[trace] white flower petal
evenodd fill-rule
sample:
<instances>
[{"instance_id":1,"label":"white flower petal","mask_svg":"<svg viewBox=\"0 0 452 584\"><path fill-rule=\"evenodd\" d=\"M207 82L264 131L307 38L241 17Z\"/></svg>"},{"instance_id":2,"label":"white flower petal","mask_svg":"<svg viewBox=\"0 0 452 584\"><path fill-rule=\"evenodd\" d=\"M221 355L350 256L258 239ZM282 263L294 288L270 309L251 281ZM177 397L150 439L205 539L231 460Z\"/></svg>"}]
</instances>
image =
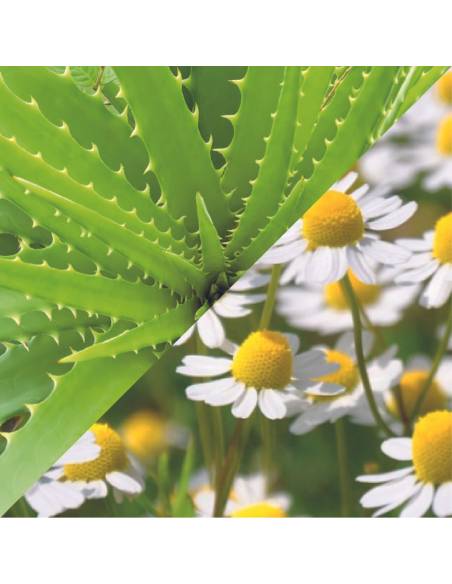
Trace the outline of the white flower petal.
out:
<instances>
[{"instance_id":1,"label":"white flower petal","mask_svg":"<svg viewBox=\"0 0 452 584\"><path fill-rule=\"evenodd\" d=\"M176 371L181 374L188 376L193 376L206 377L220 375L230 371L232 363L232 360L228 359L208 356L194 355L188 355L183 358L181 366L177 367Z\"/></svg>"},{"instance_id":2,"label":"white flower petal","mask_svg":"<svg viewBox=\"0 0 452 584\"><path fill-rule=\"evenodd\" d=\"M368 223L369 228L375 230L387 230L392 229L399 226L409 220L416 211L417 209L417 203L412 201L397 210L379 219L372 221Z\"/></svg>"},{"instance_id":3,"label":"white flower petal","mask_svg":"<svg viewBox=\"0 0 452 584\"><path fill-rule=\"evenodd\" d=\"M434 491L433 485L427 484L421 488L420 492L415 495L408 503L401 512L400 517L421 517L425 514L432 504Z\"/></svg>"},{"instance_id":4,"label":"white flower petal","mask_svg":"<svg viewBox=\"0 0 452 584\"><path fill-rule=\"evenodd\" d=\"M126 494L131 495L137 495L143 491L143 483L134 476L125 472L116 471L106 474L106 479L113 487Z\"/></svg>"},{"instance_id":5,"label":"white flower petal","mask_svg":"<svg viewBox=\"0 0 452 584\"><path fill-rule=\"evenodd\" d=\"M246 389L243 383L237 382L233 380L234 383L228 387L227 387L208 395L205 399L205 403L212 406L221 406L233 403L241 396Z\"/></svg>"},{"instance_id":6,"label":"white flower petal","mask_svg":"<svg viewBox=\"0 0 452 584\"><path fill-rule=\"evenodd\" d=\"M211 381L191 385L186 388L186 394L189 399L196 401L204 401L214 394L224 391L235 385L236 381L233 377L228 377L226 378L218 379Z\"/></svg>"},{"instance_id":7,"label":"white flower petal","mask_svg":"<svg viewBox=\"0 0 452 584\"><path fill-rule=\"evenodd\" d=\"M66 452L58 461L55 465L61 466L67 464L71 464L87 462L93 460L99 456L101 450L99 445L97 445L93 432L88 431L78 439Z\"/></svg>"},{"instance_id":8,"label":"white flower petal","mask_svg":"<svg viewBox=\"0 0 452 584\"><path fill-rule=\"evenodd\" d=\"M335 183L331 188L331 190L335 190L341 192L346 193L351 186L357 181L358 173L354 171L350 171L342 178Z\"/></svg>"},{"instance_id":9,"label":"white flower petal","mask_svg":"<svg viewBox=\"0 0 452 584\"><path fill-rule=\"evenodd\" d=\"M95 481L91 481L87 483L83 486L82 491L87 499L98 499L106 497L108 493L108 488L106 484L103 480L99 480Z\"/></svg>"},{"instance_id":10,"label":"white flower petal","mask_svg":"<svg viewBox=\"0 0 452 584\"><path fill-rule=\"evenodd\" d=\"M408 475L412 472L413 468L412 466L397 470L379 474L370 475L362 475L357 477L356 481L364 483L381 483L390 481L398 479Z\"/></svg>"},{"instance_id":11,"label":"white flower petal","mask_svg":"<svg viewBox=\"0 0 452 584\"><path fill-rule=\"evenodd\" d=\"M362 246L364 253L365 253L374 260L383 264L392 265L400 264L406 262L410 259L411 255L410 251L395 244L377 239L372 241L368 239Z\"/></svg>"},{"instance_id":12,"label":"white flower petal","mask_svg":"<svg viewBox=\"0 0 452 584\"><path fill-rule=\"evenodd\" d=\"M256 389L252 388L246 388L245 392L237 399L232 408L232 413L235 417L240 418L248 418L252 413L256 407L258 398Z\"/></svg>"},{"instance_id":13,"label":"white flower petal","mask_svg":"<svg viewBox=\"0 0 452 584\"><path fill-rule=\"evenodd\" d=\"M449 267L447 264L443 264L434 275L425 290L421 298L421 304L428 308L437 308L445 304L452 292L452 281L449 280Z\"/></svg>"},{"instance_id":14,"label":"white flower petal","mask_svg":"<svg viewBox=\"0 0 452 584\"><path fill-rule=\"evenodd\" d=\"M225 333L223 325L213 309L210 309L199 319L197 324L198 328L198 332L203 343L210 348L216 348L221 346L225 338Z\"/></svg>"},{"instance_id":15,"label":"white flower petal","mask_svg":"<svg viewBox=\"0 0 452 584\"><path fill-rule=\"evenodd\" d=\"M367 284L376 284L376 279L374 271L368 262L363 252L359 247L353 246L349 246L347 249L347 258L352 270L358 279ZM368 246L364 250L367 253Z\"/></svg>"},{"instance_id":16,"label":"white flower petal","mask_svg":"<svg viewBox=\"0 0 452 584\"><path fill-rule=\"evenodd\" d=\"M361 505L366 508L378 507L396 502L397 500L400 504L413 495L416 490L416 478L412 474L399 480L376 487L367 492L360 500Z\"/></svg>"},{"instance_id":17,"label":"white flower petal","mask_svg":"<svg viewBox=\"0 0 452 584\"><path fill-rule=\"evenodd\" d=\"M433 505L433 512L439 517L452 516L452 482L448 482L443 484L438 487L434 498Z\"/></svg>"},{"instance_id":18,"label":"white flower petal","mask_svg":"<svg viewBox=\"0 0 452 584\"><path fill-rule=\"evenodd\" d=\"M283 397L282 392L277 390L269 389L263 389L259 391L258 401L260 410L268 419L282 419L286 414L286 408Z\"/></svg>"},{"instance_id":19,"label":"white flower petal","mask_svg":"<svg viewBox=\"0 0 452 584\"><path fill-rule=\"evenodd\" d=\"M196 324L194 324L182 335L180 336L178 340L173 343L174 346L178 346L182 345L190 339L196 329Z\"/></svg>"},{"instance_id":20,"label":"white flower petal","mask_svg":"<svg viewBox=\"0 0 452 584\"><path fill-rule=\"evenodd\" d=\"M412 460L412 438L389 438L383 442L381 446L381 450L388 456L396 460L403 461Z\"/></svg>"}]
</instances>

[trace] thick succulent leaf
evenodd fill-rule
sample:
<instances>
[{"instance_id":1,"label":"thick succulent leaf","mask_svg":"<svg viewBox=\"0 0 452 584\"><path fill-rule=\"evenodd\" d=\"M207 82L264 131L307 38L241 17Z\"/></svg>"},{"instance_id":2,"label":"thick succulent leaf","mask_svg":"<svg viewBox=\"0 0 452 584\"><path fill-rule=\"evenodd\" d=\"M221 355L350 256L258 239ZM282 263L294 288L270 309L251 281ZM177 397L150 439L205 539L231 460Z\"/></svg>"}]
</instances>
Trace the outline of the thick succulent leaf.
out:
<instances>
[{"instance_id":1,"label":"thick succulent leaf","mask_svg":"<svg viewBox=\"0 0 452 584\"><path fill-rule=\"evenodd\" d=\"M49 395L53 387L52 374L63 374L68 371L68 366L58 365L59 359L68 354L72 350L81 350L86 344L86 340L76 332L69 331L61 334L56 340L50 336L44 335L36 336L27 346L21 345L14 345L7 349L0 357L0 425L12 417L22 414L26 414L30 405L39 403Z\"/></svg>"},{"instance_id":2,"label":"thick succulent leaf","mask_svg":"<svg viewBox=\"0 0 452 584\"><path fill-rule=\"evenodd\" d=\"M200 236L204 270L208 273L210 272L220 274L225 271L225 259L221 240L214 224L210 216L204 201L198 192L196 198L199 232Z\"/></svg>"},{"instance_id":3,"label":"thick succulent leaf","mask_svg":"<svg viewBox=\"0 0 452 584\"><path fill-rule=\"evenodd\" d=\"M201 294L206 285L204 274L194 264L183 257L167 251L125 228L118 228L118 225L98 213L80 205L45 188L20 178L16 176L16 181L25 187L29 192L49 203L49 205L63 212L68 217L84 227L91 240L93 232L112 249L116 249L133 263L143 270L146 276L150 276L157 281L175 291L182 294L189 293L192 287ZM99 248L96 241L92 248ZM94 257L94 250L90 256Z\"/></svg>"},{"instance_id":4,"label":"thick succulent leaf","mask_svg":"<svg viewBox=\"0 0 452 584\"><path fill-rule=\"evenodd\" d=\"M0 456L0 476L9 476L0 493L0 514L136 381L158 357L158 352L139 348L166 342L182 333L238 274L250 267L319 196L354 163L358 157L445 69L424 67L248 68L244 77L232 83L233 70L198 69L183 80L168 68L117 68L118 76L92 92L90 73L74 82L74 71L53 72L42 68L2 68L0 81L0 194L9 200L0 200L0 386L3 419L26 410L32 415L22 428L6 434L6 448ZM220 148L225 162L220 173L211 162ZM58 361L70 355L75 364ZM231 261L223 256L228 242Z\"/></svg>"},{"instance_id":5,"label":"thick succulent leaf","mask_svg":"<svg viewBox=\"0 0 452 584\"><path fill-rule=\"evenodd\" d=\"M21 185L18 179L14 180L4 171L0 171L0 192L19 207L31 215L35 222L43 226L93 261L98 268L113 274L118 274L125 278L134 281L143 275L143 270L138 270L131 263L126 254L122 254L120 249L114 249L109 243L93 234L92 229L88 229L75 218L62 213L60 208L41 197L36 197L37 186L33 193L25 188L34 184L23 180ZM47 261L52 265L47 256L55 249L44 248L46 250L39 250L35 254L32 250L28 255L42 256L42 261ZM109 220L99 215L101 222L94 226L97 230ZM115 231L120 232L124 230L116 225ZM25 254L19 254L22 260L25 260ZM86 213L95 213L86 209ZM59 250L55 255L60 256ZM38 187L45 191L43 187Z\"/></svg>"},{"instance_id":6,"label":"thick succulent leaf","mask_svg":"<svg viewBox=\"0 0 452 584\"><path fill-rule=\"evenodd\" d=\"M272 122L272 115L276 110L281 88L284 72L284 67L257 67L251 66L243 79L237 82L241 95L240 107L237 113L227 117L233 124L234 134L231 144L221 151L227 162L222 179L222 186L226 192L231 193L230 200L230 206L234 211L241 208L243 199L251 192L251 181L255 179L258 173L257 161L261 159L265 150L265 139L270 133Z\"/></svg>"},{"instance_id":7,"label":"thick succulent leaf","mask_svg":"<svg viewBox=\"0 0 452 584\"><path fill-rule=\"evenodd\" d=\"M42 113L36 101L32 97L28 102L15 95L0 77L0 105L3 114L0 118L0 158L3 165L12 175L18 175L68 197L80 203L88 205L120 225L124 225L138 233L142 233L152 241L157 240L166 247L173 245L172 236L179 240L182 236L182 226L173 221L166 211L154 203L147 192L136 189L127 181L121 166L116 172L110 169L101 159L97 145L93 143L87 148L79 144L72 136L68 125L63 122L59 125L52 124Z\"/></svg>"},{"instance_id":8,"label":"thick succulent leaf","mask_svg":"<svg viewBox=\"0 0 452 584\"><path fill-rule=\"evenodd\" d=\"M374 130L381 119L397 71L395 67L376 67L371 70L359 70L345 81L341 92L334 96L320 118L299 170L304 178L296 183L290 194L266 226L232 264L234 270L245 270L252 266L259 258L292 224L297 217L302 215L330 186L333 182L342 176L371 144Z\"/></svg>"},{"instance_id":9,"label":"thick succulent leaf","mask_svg":"<svg viewBox=\"0 0 452 584\"><path fill-rule=\"evenodd\" d=\"M168 290L154 286L150 286L139 282L133 283L118 279L107 278L99 274L91 275L76 272L72 269L62 270L43 265L38 266L24 263L19 260L11 260L0 257L0 286L35 296L57 305L68 306L84 310L90 313L101 314L138 322L144 322L163 312L176 304L176 298Z\"/></svg>"},{"instance_id":10,"label":"thick succulent leaf","mask_svg":"<svg viewBox=\"0 0 452 584\"><path fill-rule=\"evenodd\" d=\"M76 364L67 374L52 378L53 387L49 396L36 406L29 407L32 416L22 428L9 434L2 434L7 441L6 446L0 457L0 476L8 478L2 481L0 492L0 514L4 513L26 489L54 463L79 437L88 427L100 418L107 409L113 405L130 386L142 376L157 359L149 349L136 355L124 355L115 359L111 358L102 359Z\"/></svg>"},{"instance_id":11,"label":"thick succulent leaf","mask_svg":"<svg viewBox=\"0 0 452 584\"><path fill-rule=\"evenodd\" d=\"M136 351L143 348L173 341L183 334L192 324L198 305L197 301L189 300L150 321L122 333L103 342L97 343L64 358L61 362L78 362L103 357L117 356L122 353Z\"/></svg>"},{"instance_id":12,"label":"thick succulent leaf","mask_svg":"<svg viewBox=\"0 0 452 584\"><path fill-rule=\"evenodd\" d=\"M83 332L92 327L106 327L110 322L108 318L89 315L85 312L67 308L59 308L42 300L17 292L0 287L0 304L2 308L0 316L0 342L11 341L25 341L41 333L54 334L67 330L75 330Z\"/></svg>"},{"instance_id":13,"label":"thick succulent leaf","mask_svg":"<svg viewBox=\"0 0 452 584\"><path fill-rule=\"evenodd\" d=\"M336 67L309 67L303 68L300 93L299 97L297 122L295 130L294 142L290 168L294 170L295 166L299 163L303 155L321 111L321 107L326 97L328 88L330 87L336 74ZM348 72L344 71L339 80Z\"/></svg>"},{"instance_id":14,"label":"thick succulent leaf","mask_svg":"<svg viewBox=\"0 0 452 584\"><path fill-rule=\"evenodd\" d=\"M231 218L226 199L221 189L219 176L211 161L209 147L200 134L195 116L188 109L183 96L181 82L173 75L168 67L119 67L115 69L121 85L121 91L131 108L135 121L134 135L139 135L145 144L151 161L151 166L157 177L162 189L162 197L174 217L186 216L188 229L194 229L196 225L195 195L198 191L202 195L220 233L224 233L230 225Z\"/></svg>"},{"instance_id":15,"label":"thick succulent leaf","mask_svg":"<svg viewBox=\"0 0 452 584\"><path fill-rule=\"evenodd\" d=\"M199 110L199 127L204 140L208 142L212 141L212 159L216 167L222 166L226 160L217 149L223 149L231 143L233 136L233 128L228 116L236 113L240 105L240 92L234 81L242 79L246 71L246 67L239 67L195 66L191 68L189 79L184 80L184 84L189 90Z\"/></svg>"},{"instance_id":16,"label":"thick succulent leaf","mask_svg":"<svg viewBox=\"0 0 452 584\"><path fill-rule=\"evenodd\" d=\"M227 249L227 254L231 257L248 242L257 231L267 223L268 219L276 212L287 181L292 153L296 123L300 88L300 67L287 67L285 73L280 99L274 120L271 133L268 139L264 157L259 162L260 169L257 178L253 183L252 192L245 202L244 212L240 216L238 226L234 231Z\"/></svg>"},{"instance_id":17,"label":"thick succulent leaf","mask_svg":"<svg viewBox=\"0 0 452 584\"><path fill-rule=\"evenodd\" d=\"M16 235L25 240L43 244L51 242L51 235L45 230L37 226L29 216L9 201L2 199L2 193L0 187L0 233L4 233Z\"/></svg>"},{"instance_id":18,"label":"thick succulent leaf","mask_svg":"<svg viewBox=\"0 0 452 584\"><path fill-rule=\"evenodd\" d=\"M449 68L449 66L436 66L432 67L416 67L417 74L414 78L412 83L408 89L405 100L401 104L397 114L396 119L402 115L416 102L418 98L434 84Z\"/></svg>"},{"instance_id":19,"label":"thick succulent leaf","mask_svg":"<svg viewBox=\"0 0 452 584\"><path fill-rule=\"evenodd\" d=\"M17 96L28 102L33 98L47 119L57 126L61 126L64 121L73 137L88 150L95 144L103 161L114 171L124 167L126 176L137 189L144 189L147 183L144 177L149 160L144 146L138 137L131 136L127 117L116 116L104 106L102 93L100 89L93 95L82 92L73 81L70 68L66 68L60 75L43 67L1 67L0 72L4 80Z\"/></svg>"}]
</instances>

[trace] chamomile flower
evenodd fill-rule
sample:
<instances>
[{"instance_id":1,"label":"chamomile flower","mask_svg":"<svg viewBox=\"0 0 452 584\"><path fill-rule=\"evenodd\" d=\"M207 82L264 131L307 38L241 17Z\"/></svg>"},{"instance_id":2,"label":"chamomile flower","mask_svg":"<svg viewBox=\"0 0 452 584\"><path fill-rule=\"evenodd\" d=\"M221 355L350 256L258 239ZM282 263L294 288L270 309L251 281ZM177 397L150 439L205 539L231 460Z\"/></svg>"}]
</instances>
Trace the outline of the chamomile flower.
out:
<instances>
[{"instance_id":1,"label":"chamomile flower","mask_svg":"<svg viewBox=\"0 0 452 584\"><path fill-rule=\"evenodd\" d=\"M224 516L234 518L281 518L286 517L292 499L285 493L268 494L265 476L259 474L245 477L237 477L234 482L225 509ZM207 482L195 490L192 495L195 508L199 517L212 517L215 499L215 492Z\"/></svg>"},{"instance_id":2,"label":"chamomile flower","mask_svg":"<svg viewBox=\"0 0 452 584\"><path fill-rule=\"evenodd\" d=\"M307 283L294 287L284 287L279 290L277 310L279 314L285 317L288 323L293 327L307 330L311 330L327 335L345 331L353 328L353 321L349 305L339 282L333 282L323 286ZM361 281L349 270L348 274L354 291L369 320L376 326L390 326L399 322L405 309L411 304L418 291L418 285L393 285L382 277L377 276L379 284L367 284Z\"/></svg>"},{"instance_id":3,"label":"chamomile flower","mask_svg":"<svg viewBox=\"0 0 452 584\"><path fill-rule=\"evenodd\" d=\"M185 344L192 336L196 329L202 341L207 347L212 348L220 347L225 340L225 330L220 318L232 319L241 318L251 313L250 305L262 302L265 298L265 294L260 293L256 294L251 293L252 290L260 288L269 282L269 274L261 273L255 269L251 269L234 284L220 299L215 302L213 306L200 317L198 321L185 332L173 345L177 346Z\"/></svg>"},{"instance_id":4,"label":"chamomile flower","mask_svg":"<svg viewBox=\"0 0 452 584\"><path fill-rule=\"evenodd\" d=\"M339 385L342 389L341 393L331 396L319 396L310 394L309 389L299 400L290 402L290 414L299 414L290 427L291 432L298 435L308 433L324 422L335 422L342 417L349 414L366 399L357 364L353 337L353 333L347 332L340 337L334 349L323 348L327 361L340 367L335 372L322 376L318 380ZM372 388L381 391L387 390L395 384L400 376L402 366L399 360L394 359L395 348L391 348L378 358L368 363L368 374ZM372 335L364 334L363 339L365 354L369 354L373 341Z\"/></svg>"},{"instance_id":5,"label":"chamomile flower","mask_svg":"<svg viewBox=\"0 0 452 584\"><path fill-rule=\"evenodd\" d=\"M401 268L396 277L396 282L403 283L417 283L429 281L421 295L420 303L427 308L436 308L445 304L452 293L452 212L442 216L436 223L435 229L424 234L423 238L399 239L397 244L414 253L411 259Z\"/></svg>"},{"instance_id":6,"label":"chamomile flower","mask_svg":"<svg viewBox=\"0 0 452 584\"><path fill-rule=\"evenodd\" d=\"M391 438L382 443L382 451L388 456L398 461L412 461L412 466L382 474L358 476L357 481L365 483L381 483L365 494L361 499L361 505L366 508L378 508L373 516L380 516L402 506L400 517L421 517L432 507L433 513L439 517L452 516L452 411L435 411L426 415L416 423L412 438Z\"/></svg>"},{"instance_id":7,"label":"chamomile flower","mask_svg":"<svg viewBox=\"0 0 452 584\"><path fill-rule=\"evenodd\" d=\"M297 355L299 340L297 336L268 330L260 330L250 334L240 346L228 341L221 348L229 354L228 358L211 356L187 355L176 371L186 376L206 378L227 375L210 381L204 381L189 386L186 390L187 398L197 401L202 401L211 406L219 406L232 404L232 414L239 418L248 418L257 406L265 417L271 419L280 419L286 415L286 404L294 396L297 389L304 390L308 389L317 395L330 395L343 390L337 384L314 380L333 371L338 367L326 362L324 353L318 348Z\"/></svg>"},{"instance_id":8,"label":"chamomile flower","mask_svg":"<svg viewBox=\"0 0 452 584\"><path fill-rule=\"evenodd\" d=\"M399 120L381 140L362 157L359 163L360 172L366 180L373 184L385 185L395 188L405 188L414 183L419 176L423 175L422 182L427 191L435 191L444 186L451 186L452 155L450 151L452 102L452 71L449 71Z\"/></svg>"},{"instance_id":9,"label":"chamomile flower","mask_svg":"<svg viewBox=\"0 0 452 584\"><path fill-rule=\"evenodd\" d=\"M415 405L427 379L432 366L431 358L421 355L411 357L404 366L402 373L396 384L403 407L403 413L408 419L412 416ZM441 363L421 406L420 415L424 415L433 411L447 409L452 403L452 358L445 358ZM388 388L376 387L374 391L374 396L382 417L395 432L402 431L400 403L396 398L395 393ZM363 402L357 405L353 412L352 421L363 425L373 424L373 417L367 404Z\"/></svg>"},{"instance_id":10,"label":"chamomile flower","mask_svg":"<svg viewBox=\"0 0 452 584\"><path fill-rule=\"evenodd\" d=\"M103 498L107 496L110 486L117 501L121 501L124 495L129 496L137 495L143 491L144 485L142 471L140 466L127 450L119 434L106 424L97 423L50 469L26 495L27 500L40 516L52 516L68 509L79 507L85 500ZM92 445L92 437L94 437L95 444L98 448L97 455L93 455Z\"/></svg>"},{"instance_id":11,"label":"chamomile flower","mask_svg":"<svg viewBox=\"0 0 452 584\"><path fill-rule=\"evenodd\" d=\"M51 517L70 509L78 508L84 503L85 497L78 487L69 482L60 480L64 475L64 466L70 464L79 464L94 460L99 456L101 448L96 442L95 434L91 431L87 431L26 493L25 498L29 505L38 513L38 517Z\"/></svg>"},{"instance_id":12,"label":"chamomile flower","mask_svg":"<svg viewBox=\"0 0 452 584\"><path fill-rule=\"evenodd\" d=\"M121 435L126 448L143 463L148 463L166 449L172 446L182 448L186 446L187 440L187 432L182 428L172 423L156 412L147 409L145 410L139 410L128 416L123 423L121 429Z\"/></svg>"},{"instance_id":13,"label":"chamomile flower","mask_svg":"<svg viewBox=\"0 0 452 584\"><path fill-rule=\"evenodd\" d=\"M296 283L309 282L328 283L340 280L350 267L358 279L368 284L376 284L374 263L394 265L407 261L411 255L409 251L393 243L382 241L378 232L395 228L406 222L416 211L418 205L414 202L404 203L399 196L386 196L387 192L382 189L370 189L365 185L348 194L347 192L356 180L358 174L351 172L338 182L313 205L304 215L262 258L262 263L276 264L289 262L281 277L282 285L292 281Z\"/></svg>"}]
</instances>

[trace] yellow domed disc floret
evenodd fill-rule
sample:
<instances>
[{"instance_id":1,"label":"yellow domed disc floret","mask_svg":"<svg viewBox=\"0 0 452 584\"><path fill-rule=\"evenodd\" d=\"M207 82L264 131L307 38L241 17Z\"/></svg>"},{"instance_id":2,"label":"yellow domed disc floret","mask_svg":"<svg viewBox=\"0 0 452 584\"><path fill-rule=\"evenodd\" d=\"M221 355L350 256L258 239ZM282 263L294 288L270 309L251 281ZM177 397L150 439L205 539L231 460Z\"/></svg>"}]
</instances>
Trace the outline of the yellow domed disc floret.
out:
<instances>
[{"instance_id":1,"label":"yellow domed disc floret","mask_svg":"<svg viewBox=\"0 0 452 584\"><path fill-rule=\"evenodd\" d=\"M452 480L452 412L446 411L437 411L428 414L419 420L414 429L412 444L413 461L417 477L423 482L438 485Z\"/></svg>"},{"instance_id":2,"label":"yellow domed disc floret","mask_svg":"<svg viewBox=\"0 0 452 584\"><path fill-rule=\"evenodd\" d=\"M252 504L239 508L231 513L231 517L236 518L282 518L287 516L286 512L280 507L266 501Z\"/></svg>"},{"instance_id":3,"label":"yellow domed disc floret","mask_svg":"<svg viewBox=\"0 0 452 584\"><path fill-rule=\"evenodd\" d=\"M160 416L152 411L145 410L136 412L127 418L122 427L122 435L126 448L142 460L146 460L162 451L167 445L167 422Z\"/></svg>"},{"instance_id":4,"label":"yellow domed disc floret","mask_svg":"<svg viewBox=\"0 0 452 584\"><path fill-rule=\"evenodd\" d=\"M343 247L355 243L362 238L364 231L364 220L360 209L352 197L344 193L331 190L324 194L305 214L303 218L303 236L308 242L308 249L313 250L320 246L335 247Z\"/></svg>"},{"instance_id":5,"label":"yellow domed disc floret","mask_svg":"<svg viewBox=\"0 0 452 584\"><path fill-rule=\"evenodd\" d=\"M84 463L70 464L64 465L64 476L67 480L74 481L91 481L104 479L107 474L114 471L122 471L127 467L128 463L126 450L119 434L106 424L97 423L92 426L90 430L94 434L96 443L100 446L101 450L99 456L94 460Z\"/></svg>"},{"instance_id":6,"label":"yellow domed disc floret","mask_svg":"<svg viewBox=\"0 0 452 584\"><path fill-rule=\"evenodd\" d=\"M283 334L274 331L262 330L250 334L238 349L234 357L232 365L232 373L235 379L242 382L247 386L258 389L269 388L281 389L288 385L292 377L293 363L293 357L291 348L287 339Z\"/></svg>"},{"instance_id":7,"label":"yellow domed disc floret","mask_svg":"<svg viewBox=\"0 0 452 584\"><path fill-rule=\"evenodd\" d=\"M433 256L440 262L444 264L447 263L452 263L452 211L438 220L435 226L435 231L433 245Z\"/></svg>"},{"instance_id":8,"label":"yellow domed disc floret","mask_svg":"<svg viewBox=\"0 0 452 584\"><path fill-rule=\"evenodd\" d=\"M438 127L436 139L436 143L438 152L444 156L452 156L452 113L443 119L440 123Z\"/></svg>"},{"instance_id":9,"label":"yellow domed disc floret","mask_svg":"<svg viewBox=\"0 0 452 584\"><path fill-rule=\"evenodd\" d=\"M366 306L372 305L377 302L381 294L381 287L377 285L367 284L362 282L349 270L348 275L353 289L361 304L361 305ZM342 289L340 282L335 282L324 286L324 297L326 304L330 307L340 311L349 310L349 305Z\"/></svg>"},{"instance_id":10,"label":"yellow domed disc floret","mask_svg":"<svg viewBox=\"0 0 452 584\"><path fill-rule=\"evenodd\" d=\"M327 383L331 383L340 385L344 387L346 391L352 391L357 385L359 381L359 373L356 365L352 358L348 354L334 350L326 350L326 362L339 365L339 369L333 372L317 378L316 381L321 381ZM326 401L333 400L342 395L343 393L336 396L312 396L315 401Z\"/></svg>"},{"instance_id":11,"label":"yellow domed disc floret","mask_svg":"<svg viewBox=\"0 0 452 584\"><path fill-rule=\"evenodd\" d=\"M402 400L405 412L408 417L412 415L415 404L423 388L428 376L428 372L420 370L409 371L404 373L400 380L399 386ZM434 381L430 386L429 390L422 404L420 412L423 415L433 411L443 409L447 404L447 396L437 381ZM397 404L397 400L391 395L387 401L387 408L395 417L399 417L399 408Z\"/></svg>"},{"instance_id":12,"label":"yellow domed disc floret","mask_svg":"<svg viewBox=\"0 0 452 584\"><path fill-rule=\"evenodd\" d=\"M437 89L437 93L441 101L449 105L452 105L452 71L449 71L443 75L437 83L436 87Z\"/></svg>"}]
</instances>

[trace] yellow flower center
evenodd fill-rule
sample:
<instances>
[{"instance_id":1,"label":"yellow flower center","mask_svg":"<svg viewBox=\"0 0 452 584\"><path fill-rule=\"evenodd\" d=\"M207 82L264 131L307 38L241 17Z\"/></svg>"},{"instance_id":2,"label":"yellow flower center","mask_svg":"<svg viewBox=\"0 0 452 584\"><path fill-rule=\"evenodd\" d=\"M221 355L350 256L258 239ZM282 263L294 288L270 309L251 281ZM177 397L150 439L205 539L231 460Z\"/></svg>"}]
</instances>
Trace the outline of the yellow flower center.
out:
<instances>
[{"instance_id":1,"label":"yellow flower center","mask_svg":"<svg viewBox=\"0 0 452 584\"><path fill-rule=\"evenodd\" d=\"M400 380L399 387L404 408L406 414L409 418L413 412L414 406L423 388L428 376L428 372L423 370L417 370L405 372ZM422 404L420 413L423 415L433 411L445 408L447 404L447 397L444 391L436 380L431 385L429 390ZM399 417L399 409L395 397L391 395L388 399L387 404L387 408L395 417Z\"/></svg>"},{"instance_id":2,"label":"yellow flower center","mask_svg":"<svg viewBox=\"0 0 452 584\"><path fill-rule=\"evenodd\" d=\"M448 114L439 124L436 137L436 141L437 149L439 153L445 156L452 156L452 114Z\"/></svg>"},{"instance_id":3,"label":"yellow flower center","mask_svg":"<svg viewBox=\"0 0 452 584\"><path fill-rule=\"evenodd\" d=\"M436 88L439 99L449 105L452 105L452 71L447 71L449 72L445 73L437 83Z\"/></svg>"},{"instance_id":4,"label":"yellow flower center","mask_svg":"<svg viewBox=\"0 0 452 584\"><path fill-rule=\"evenodd\" d=\"M264 330L251 333L237 350L232 363L232 373L235 378L249 387L253 387L257 389L268 388L282 389L291 381L293 367L293 355L287 338L279 332Z\"/></svg>"},{"instance_id":5,"label":"yellow flower center","mask_svg":"<svg viewBox=\"0 0 452 584\"><path fill-rule=\"evenodd\" d=\"M416 475L421 481L438 485L452 480L452 412L446 411L437 411L428 414L419 420L416 425L414 430L412 447L413 459Z\"/></svg>"},{"instance_id":6,"label":"yellow flower center","mask_svg":"<svg viewBox=\"0 0 452 584\"><path fill-rule=\"evenodd\" d=\"M440 263L452 263L452 211L438 220L436 224L433 245L433 255Z\"/></svg>"},{"instance_id":7,"label":"yellow flower center","mask_svg":"<svg viewBox=\"0 0 452 584\"><path fill-rule=\"evenodd\" d=\"M376 303L381 294L381 287L377 285L371 285L362 282L349 270L348 274L354 291L363 306L367 306ZM349 306L346 298L344 295L340 282L335 282L324 286L324 297L326 304L330 307L340 311L349 310Z\"/></svg>"},{"instance_id":8,"label":"yellow flower center","mask_svg":"<svg viewBox=\"0 0 452 584\"><path fill-rule=\"evenodd\" d=\"M120 471L125 469L128 463L126 450L119 434L106 424L97 423L92 426L90 430L94 434L96 443L100 446L101 450L99 456L94 460L84 463L70 464L64 465L64 475L67 480L74 481L91 481L104 479L107 474L114 471Z\"/></svg>"},{"instance_id":9,"label":"yellow flower center","mask_svg":"<svg viewBox=\"0 0 452 584\"><path fill-rule=\"evenodd\" d=\"M146 461L153 456L161 452L167 445L167 425L164 419L152 411L139 411L128 417L124 423L122 429L122 435L126 448L140 459Z\"/></svg>"},{"instance_id":10,"label":"yellow flower center","mask_svg":"<svg viewBox=\"0 0 452 584\"><path fill-rule=\"evenodd\" d=\"M251 504L240 508L231 513L231 517L236 518L282 518L287 516L286 512L281 508L273 504L266 501Z\"/></svg>"},{"instance_id":11,"label":"yellow flower center","mask_svg":"<svg viewBox=\"0 0 452 584\"><path fill-rule=\"evenodd\" d=\"M343 247L356 242L364 235L364 220L360 209L352 197L344 193L336 191L328 191L306 212L303 218L303 236L308 242L308 249L313 250L320 246L335 247Z\"/></svg>"},{"instance_id":12,"label":"yellow flower center","mask_svg":"<svg viewBox=\"0 0 452 584\"><path fill-rule=\"evenodd\" d=\"M339 365L338 369L332 373L327 374L317 378L316 380L328 383L338 384L344 387L346 391L352 391L358 383L359 379L359 375L357 367L353 360L348 354L334 350L326 350L326 362ZM314 402L331 401L343 395L343 393L336 396L311 396Z\"/></svg>"}]
</instances>

